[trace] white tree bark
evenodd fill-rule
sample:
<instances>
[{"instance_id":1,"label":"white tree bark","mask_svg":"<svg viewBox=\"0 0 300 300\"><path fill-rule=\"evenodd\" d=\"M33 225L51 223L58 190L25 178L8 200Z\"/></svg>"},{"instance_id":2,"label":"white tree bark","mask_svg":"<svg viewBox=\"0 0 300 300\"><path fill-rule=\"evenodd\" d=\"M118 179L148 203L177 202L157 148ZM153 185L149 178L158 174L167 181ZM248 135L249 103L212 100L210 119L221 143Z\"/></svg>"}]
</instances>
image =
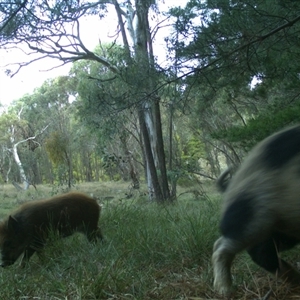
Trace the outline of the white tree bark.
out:
<instances>
[{"instance_id":1,"label":"white tree bark","mask_svg":"<svg viewBox=\"0 0 300 300\"><path fill-rule=\"evenodd\" d=\"M12 154L15 162L18 168L21 180L23 185L23 189L26 190L29 188L30 183L27 177L22 163L19 156L18 151L18 146L22 143L26 142L29 140L35 140L37 136L41 134L47 129L49 125L48 125L43 129L36 135L20 141L16 142L15 141L15 129L13 125L11 127L11 134L10 138L12 145ZM21 111L18 116L19 116L20 119L20 115Z\"/></svg>"},{"instance_id":2,"label":"white tree bark","mask_svg":"<svg viewBox=\"0 0 300 300\"><path fill-rule=\"evenodd\" d=\"M17 147L19 143L17 143L13 145L12 154L13 152L13 157L16 163L19 170L21 180L22 180L23 185L23 189L26 190L29 188L29 182L26 176L23 166L19 157Z\"/></svg>"}]
</instances>

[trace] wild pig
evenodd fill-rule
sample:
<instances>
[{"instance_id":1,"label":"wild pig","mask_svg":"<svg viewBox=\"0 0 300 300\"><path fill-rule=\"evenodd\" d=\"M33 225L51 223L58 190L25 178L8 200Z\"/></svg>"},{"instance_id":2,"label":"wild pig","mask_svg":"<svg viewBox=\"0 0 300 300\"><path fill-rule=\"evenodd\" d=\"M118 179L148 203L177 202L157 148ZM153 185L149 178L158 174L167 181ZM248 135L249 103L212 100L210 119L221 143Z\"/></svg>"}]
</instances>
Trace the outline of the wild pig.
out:
<instances>
[{"instance_id":1,"label":"wild pig","mask_svg":"<svg viewBox=\"0 0 300 300\"><path fill-rule=\"evenodd\" d=\"M266 270L286 281L295 284L300 284L300 274L289 264L279 257L279 252L292 248L300 242L300 125L276 133L262 141L252 150L229 182L226 182L227 171L222 174L217 182L219 189L224 191L223 198L223 204L220 228L222 236L215 242L212 257L214 272L214 286L217 291L223 294L230 294L232 282L230 269L235 256L238 252L246 250L254 262Z\"/></svg>"},{"instance_id":2,"label":"wild pig","mask_svg":"<svg viewBox=\"0 0 300 300\"><path fill-rule=\"evenodd\" d=\"M98 221L100 213L100 207L94 199L82 193L76 192L70 192L45 200L31 201L22 205L0 224L0 245L2 260L1 266L5 267L13 264L21 254L24 254L21 265L23 266L28 261L35 251L40 251L43 247L49 235L49 231L57 232L62 237L66 237L71 235L75 232L81 232L85 234L90 242L94 242L98 239L103 239L101 231L98 227Z\"/></svg>"}]
</instances>

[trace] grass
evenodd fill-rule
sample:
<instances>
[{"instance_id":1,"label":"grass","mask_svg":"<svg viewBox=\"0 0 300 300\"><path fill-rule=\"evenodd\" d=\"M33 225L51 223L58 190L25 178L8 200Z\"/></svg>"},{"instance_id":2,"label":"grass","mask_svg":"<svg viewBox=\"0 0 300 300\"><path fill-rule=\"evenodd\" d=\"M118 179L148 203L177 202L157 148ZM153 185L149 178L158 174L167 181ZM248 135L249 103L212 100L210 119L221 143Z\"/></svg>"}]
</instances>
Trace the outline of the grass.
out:
<instances>
[{"instance_id":1,"label":"grass","mask_svg":"<svg viewBox=\"0 0 300 300\"><path fill-rule=\"evenodd\" d=\"M195 192L189 193L185 190L181 191L182 195L175 204L166 206L149 203L142 198L126 199L127 185L120 183L94 184L83 184L75 188L87 192L93 191L103 206L102 214L99 223L105 237L105 242L94 245L90 244L83 235L77 234L63 240L54 239L47 246L40 257L34 255L27 266L23 269L16 263L10 267L0 270L0 299L66 299L71 300L83 299L87 300L98 299L188 299L192 300L209 299L224 299L213 292L212 285L211 251L213 243L218 236L218 228L220 197L208 184L206 197L194 197ZM246 254L239 254L233 265L234 282L237 289L232 299L262 299L272 289L267 299L300 299L300 291L278 282L252 263ZM37 191L31 190L21 194L16 192L8 186L3 186L0 192L0 216L6 216L11 209L19 205L25 198L30 199L46 197L52 193L51 187L41 186ZM297 251L293 250L287 257L297 260Z\"/></svg>"}]
</instances>

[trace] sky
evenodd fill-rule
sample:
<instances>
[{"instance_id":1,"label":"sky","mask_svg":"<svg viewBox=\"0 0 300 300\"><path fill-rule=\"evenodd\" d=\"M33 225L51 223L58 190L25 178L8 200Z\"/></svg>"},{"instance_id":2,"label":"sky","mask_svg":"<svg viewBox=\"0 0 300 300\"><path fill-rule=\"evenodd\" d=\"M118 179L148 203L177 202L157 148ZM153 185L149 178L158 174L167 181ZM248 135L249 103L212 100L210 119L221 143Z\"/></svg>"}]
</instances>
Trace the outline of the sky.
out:
<instances>
[{"instance_id":1,"label":"sky","mask_svg":"<svg viewBox=\"0 0 300 300\"><path fill-rule=\"evenodd\" d=\"M5 74L6 65L10 63L27 60L27 57L21 52L16 50L8 52L2 49L0 52L0 103L5 106L9 106L12 101L20 98L27 93L33 93L34 89L41 86L45 80L63 75L67 75L72 65L70 63L64 66L53 69L52 68L60 63L58 60L50 59L43 59L28 66L24 67L15 75L11 78ZM111 13L100 22L97 16L86 19L81 22L81 35L84 43L88 49L93 50L97 45L100 39L102 43L113 40L109 37L113 35L117 24L115 14ZM155 54L162 59L164 59L165 51L163 45L164 32L160 32L156 38L156 43L154 48ZM188 0L165 0L160 2L165 10L169 7L181 5L182 7ZM94 30L98 28L100 30Z\"/></svg>"}]
</instances>

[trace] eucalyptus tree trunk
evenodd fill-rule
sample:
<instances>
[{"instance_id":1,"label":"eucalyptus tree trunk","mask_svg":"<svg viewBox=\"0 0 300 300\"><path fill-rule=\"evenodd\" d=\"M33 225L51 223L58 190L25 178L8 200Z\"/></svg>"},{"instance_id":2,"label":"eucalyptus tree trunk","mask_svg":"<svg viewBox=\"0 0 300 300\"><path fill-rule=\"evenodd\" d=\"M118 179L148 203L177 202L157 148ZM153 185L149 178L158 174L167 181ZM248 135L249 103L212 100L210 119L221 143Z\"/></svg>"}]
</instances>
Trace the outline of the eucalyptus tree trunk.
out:
<instances>
[{"instance_id":1,"label":"eucalyptus tree trunk","mask_svg":"<svg viewBox=\"0 0 300 300\"><path fill-rule=\"evenodd\" d=\"M11 126L11 135L10 139L12 144L12 154L15 162L18 168L20 177L21 180L23 185L23 189L26 190L29 188L29 182L25 173L22 162L21 161L18 152L18 145L28 140L24 140L17 142L15 142L14 133L15 135L15 130L14 126Z\"/></svg>"},{"instance_id":2,"label":"eucalyptus tree trunk","mask_svg":"<svg viewBox=\"0 0 300 300\"><path fill-rule=\"evenodd\" d=\"M113 1L118 16L119 24L124 46L128 54L128 66L135 70L135 84L132 88L136 93L138 100L137 106L139 122L143 143L142 149L144 153L147 182L150 200L154 200L160 202L170 200L170 195L167 177L164 148L162 133L160 109L158 96L153 94L155 78L156 74L154 66L152 43L148 18L148 14L150 5L156 2L153 0L135 0L134 5L128 0L126 11L122 10L119 5L117 0ZM131 56L130 45L126 32L130 34L134 50L133 57ZM126 31L122 17L123 15L126 19L127 31ZM136 17L136 26L134 26L134 20Z\"/></svg>"},{"instance_id":3,"label":"eucalyptus tree trunk","mask_svg":"<svg viewBox=\"0 0 300 300\"><path fill-rule=\"evenodd\" d=\"M132 30L132 36L134 43L134 56L138 71L139 78L136 79L139 84L140 94L140 99L138 107L139 120L143 139L146 163L146 169L148 189L151 200L162 201L170 200L170 195L167 177L163 138L162 133L161 116L160 111L159 98L156 94L152 95L154 88L154 83L156 79L156 74L154 64L152 42L148 17L149 7L155 1L147 0L135 0L137 24L134 33Z\"/></svg>"},{"instance_id":4,"label":"eucalyptus tree trunk","mask_svg":"<svg viewBox=\"0 0 300 300\"><path fill-rule=\"evenodd\" d=\"M29 188L30 184L33 184L26 175L23 165L18 152L18 146L23 143L30 141L35 141L38 135L42 134L48 127L50 125L45 126L38 134L34 135L20 141L16 142L15 137L15 129L14 125L11 125L10 129L11 129L10 135L10 139L12 146L12 150L11 148L12 155L19 171L20 178L22 182L23 186L23 189L26 190ZM22 110L18 113L18 117L20 121L20 117Z\"/></svg>"},{"instance_id":5,"label":"eucalyptus tree trunk","mask_svg":"<svg viewBox=\"0 0 300 300\"><path fill-rule=\"evenodd\" d=\"M18 151L17 149L18 143L17 143L13 145L13 149L12 150L14 159L17 165L23 185L23 189L26 190L29 188L29 183L24 170L23 166L19 157Z\"/></svg>"}]
</instances>

